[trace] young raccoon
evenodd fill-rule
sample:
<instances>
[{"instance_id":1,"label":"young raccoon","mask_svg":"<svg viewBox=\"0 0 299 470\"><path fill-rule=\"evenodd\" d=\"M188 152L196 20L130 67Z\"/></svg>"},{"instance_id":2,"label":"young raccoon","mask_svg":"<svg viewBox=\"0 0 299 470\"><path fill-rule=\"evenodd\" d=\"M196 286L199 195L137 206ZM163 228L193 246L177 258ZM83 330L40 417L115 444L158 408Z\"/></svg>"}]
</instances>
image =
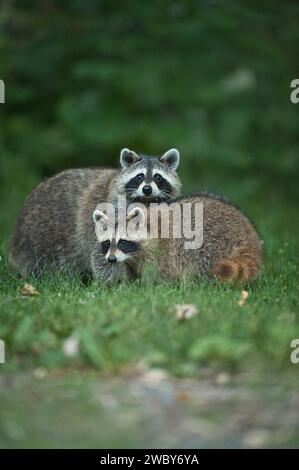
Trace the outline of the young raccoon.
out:
<instances>
[{"instance_id":1,"label":"young raccoon","mask_svg":"<svg viewBox=\"0 0 299 470\"><path fill-rule=\"evenodd\" d=\"M104 281L110 281L115 282L124 279L135 280L140 277L140 269L146 258L146 253L143 247L143 241L132 233L128 237L127 230L127 225L138 213L135 208L126 216L126 223L124 227L113 220L113 227L111 227L111 221L106 213L100 210L96 209L93 214L93 218L95 225L96 240L92 241L91 262L92 273L94 278L99 278ZM110 223L109 229L113 229L111 233L107 229L109 223Z\"/></svg>"},{"instance_id":2,"label":"young raccoon","mask_svg":"<svg viewBox=\"0 0 299 470\"><path fill-rule=\"evenodd\" d=\"M185 204L191 204L192 210L189 214L187 221L193 231L200 235L201 243L195 249L186 249L186 242L190 242L190 238L183 235L187 224L183 217L179 220L178 225L182 234L182 238L173 238L173 216L169 218L170 222L170 238L162 238L163 210L168 211L169 207L174 207L172 203L167 206L163 204L158 207L158 240L149 240L147 250L154 246L155 250L152 255L157 262L162 275L168 279L179 280L188 275L199 278L204 277L210 278L215 277L223 281L236 281L247 282L257 278L260 273L263 261L263 243L250 220L236 207L217 195L206 193L200 193L192 196L182 197L176 201L179 212L183 214ZM202 204L203 212L202 224L196 227L195 212L196 203ZM136 212L142 213L141 209L136 208Z\"/></svg>"},{"instance_id":3,"label":"young raccoon","mask_svg":"<svg viewBox=\"0 0 299 470\"><path fill-rule=\"evenodd\" d=\"M95 239L95 232L92 217L93 212L98 204L109 201L115 202L119 195L139 199L145 202L153 200L167 200L177 195L180 189L180 182L176 173L179 163L179 154L177 150L171 149L159 158L139 156L134 152L127 149L122 149L120 157L122 170L94 168L67 170L43 182L29 195L17 220L15 230L11 240L9 260L13 268L26 277L31 273L39 275L47 268L58 270L76 271L82 273L90 272L91 246Z\"/></svg>"}]
</instances>

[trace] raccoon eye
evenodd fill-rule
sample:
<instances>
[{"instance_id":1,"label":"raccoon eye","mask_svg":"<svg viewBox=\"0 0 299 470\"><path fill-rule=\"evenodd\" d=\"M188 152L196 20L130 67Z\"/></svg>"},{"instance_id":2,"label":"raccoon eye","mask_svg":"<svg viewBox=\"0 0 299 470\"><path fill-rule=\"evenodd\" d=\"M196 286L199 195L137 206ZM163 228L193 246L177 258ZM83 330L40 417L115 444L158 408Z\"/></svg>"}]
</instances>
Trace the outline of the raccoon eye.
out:
<instances>
[{"instance_id":1,"label":"raccoon eye","mask_svg":"<svg viewBox=\"0 0 299 470\"><path fill-rule=\"evenodd\" d=\"M136 178L136 179L140 181L144 179L144 175L145 174L141 173L137 175Z\"/></svg>"},{"instance_id":2,"label":"raccoon eye","mask_svg":"<svg viewBox=\"0 0 299 470\"><path fill-rule=\"evenodd\" d=\"M156 174L155 173L154 178L157 182L160 182L162 180L162 176L160 174Z\"/></svg>"},{"instance_id":3,"label":"raccoon eye","mask_svg":"<svg viewBox=\"0 0 299 470\"><path fill-rule=\"evenodd\" d=\"M138 251L138 244L132 241L120 239L118 243L118 247L122 250L123 253L133 253Z\"/></svg>"},{"instance_id":4,"label":"raccoon eye","mask_svg":"<svg viewBox=\"0 0 299 470\"><path fill-rule=\"evenodd\" d=\"M108 252L110 245L110 240L105 240L107 241L103 241L101 244L102 249L102 253L105 254Z\"/></svg>"}]
</instances>

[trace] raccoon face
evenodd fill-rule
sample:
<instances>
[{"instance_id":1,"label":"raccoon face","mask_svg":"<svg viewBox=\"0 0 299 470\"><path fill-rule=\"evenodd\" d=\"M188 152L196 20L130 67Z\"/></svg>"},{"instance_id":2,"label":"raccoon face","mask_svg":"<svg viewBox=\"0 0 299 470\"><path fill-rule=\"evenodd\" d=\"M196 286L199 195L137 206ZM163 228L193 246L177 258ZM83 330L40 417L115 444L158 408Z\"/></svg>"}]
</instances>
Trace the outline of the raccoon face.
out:
<instances>
[{"instance_id":1,"label":"raccoon face","mask_svg":"<svg viewBox=\"0 0 299 470\"><path fill-rule=\"evenodd\" d=\"M137 243L133 241L122 239L112 238L101 242L101 247L103 255L105 255L107 262L112 263L121 262L132 259L132 255L138 251L139 247Z\"/></svg>"},{"instance_id":2,"label":"raccoon face","mask_svg":"<svg viewBox=\"0 0 299 470\"><path fill-rule=\"evenodd\" d=\"M158 202L170 200L178 195L180 191L181 184L176 171L179 165L180 157L178 150L174 149L169 150L159 158L157 157L140 156L126 148L121 151L120 159L121 165L123 169L119 178L118 189L120 194L125 193L129 201L150 202Z\"/></svg>"},{"instance_id":3,"label":"raccoon face","mask_svg":"<svg viewBox=\"0 0 299 470\"><path fill-rule=\"evenodd\" d=\"M106 229L109 223L109 219L106 213L96 209L93 214L93 218L95 223L97 238L100 246L99 246L102 256L105 257L106 262L112 264L127 261L134 261L134 258L139 255L141 248L141 243L134 239L126 239L120 231L116 222L115 230L112 236L107 237L109 233L108 231L98 236L97 226L98 227ZM136 215L136 211L134 208L128 215L127 222L128 222Z\"/></svg>"}]
</instances>

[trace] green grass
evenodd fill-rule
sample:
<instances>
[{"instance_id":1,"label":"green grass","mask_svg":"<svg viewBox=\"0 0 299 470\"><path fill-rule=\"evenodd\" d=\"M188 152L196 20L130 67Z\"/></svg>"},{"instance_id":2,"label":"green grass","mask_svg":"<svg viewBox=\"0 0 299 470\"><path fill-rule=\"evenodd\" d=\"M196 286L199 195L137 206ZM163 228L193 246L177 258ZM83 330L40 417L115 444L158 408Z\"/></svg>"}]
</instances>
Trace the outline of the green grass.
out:
<instances>
[{"instance_id":1,"label":"green grass","mask_svg":"<svg viewBox=\"0 0 299 470\"><path fill-rule=\"evenodd\" d=\"M265 265L261 278L248 286L249 296L246 306L239 306L241 286L224 285L216 282L173 284L162 282L154 266L148 266L142 282L105 287L94 281L85 287L79 279L71 279L61 275L53 275L43 279L27 279L40 293L35 297L23 297L19 291L25 281L17 278L7 266L7 237L2 247L0 267L0 337L6 343L6 363L0 365L0 399L4 412L0 420L0 447L126 447L169 446L173 447L246 446L246 432L261 428L261 421L240 424L242 430L219 436L216 425L212 434L204 439L185 436L183 421L175 433L167 431L173 419L194 420L194 426L201 430L203 420L213 427L216 419L233 420L232 429L239 429L235 422L244 410L250 416L266 416L270 409L289 422L291 432L270 422L260 435L269 434L269 440L263 445L297 446L299 431L292 428L292 409L297 391L299 365L290 363L291 341L299 336L298 279L298 242L296 230L296 206L281 203L272 210L271 205L251 198L249 214L253 214L265 242L266 252ZM189 387L189 381L195 381L197 387L207 387L207 369L216 382L218 374L228 374L232 381L228 387L235 396L230 403L214 402L199 408L197 401L182 405L177 403L174 410L166 412L163 404L172 386L170 381L163 386L138 380L140 371L159 368L178 381L176 387ZM183 323L175 316L175 304L192 303L198 307L199 314ZM74 335L79 341L79 354L68 358L63 351L64 341ZM211 389L203 388L201 401L212 400L219 387L214 385ZM155 395L152 411L148 409L148 393ZM60 415L64 416L63 427L57 420ZM252 405L251 393L257 394ZM165 420L158 425L164 412ZM148 424L145 430L142 424L145 420ZM118 402L115 410L111 403ZM95 431L89 435L87 428ZM123 377L126 382L118 384Z\"/></svg>"},{"instance_id":2,"label":"green grass","mask_svg":"<svg viewBox=\"0 0 299 470\"><path fill-rule=\"evenodd\" d=\"M131 284L127 283L106 288L95 282L85 287L79 279L69 279L61 275L40 279L28 279L38 290L40 295L36 297L24 297L18 292L23 282L15 277L6 266L5 255L1 261L0 310L1 314L0 337L5 340L7 351L7 364L0 369L9 371L39 366L50 368L64 367L95 368L104 373L114 373L134 366L142 360L153 366L165 367L174 375L194 377L200 375L200 367L208 364L219 368L239 371L253 367L279 369L290 368L290 341L299 335L298 286L298 271L295 238L285 241L273 238L264 242L271 247L267 254L265 267L261 278L248 287L249 299L245 306L239 307L241 287L206 282L175 285L160 281L155 269L146 273L142 282ZM195 303L200 313L196 317L184 322L178 322L175 313L176 303ZM65 356L62 350L63 341L73 335L79 338L80 350L78 357L70 359Z\"/></svg>"},{"instance_id":3,"label":"green grass","mask_svg":"<svg viewBox=\"0 0 299 470\"><path fill-rule=\"evenodd\" d=\"M248 286L249 298L244 308L239 305L242 286L231 286L213 282L174 284L162 282L154 266L148 266L142 282L106 287L92 281L87 287L79 280L53 275L43 279L25 279L40 291L37 297L23 297L19 291L25 281L17 278L7 266L8 241L14 219L2 203L1 217L2 239L0 269L0 337L6 343L6 363L0 365L0 400L3 412L0 418L0 447L146 447L169 446L173 447L246 446L246 433L265 427L270 437L264 445L297 446L299 430L292 428L292 417L295 412L299 365L291 364L291 340L299 337L297 208L295 202L287 202L281 197L276 200L261 192L249 193L244 176L242 185L237 179L215 175L213 181L219 181L236 202L243 207L256 223L265 243L265 265L260 279ZM172 385L167 380L164 386L139 379L140 370L161 369L178 381L176 387L188 388L189 381L195 381L197 387L203 387L201 401L212 400L209 406L198 406L197 391L193 402L181 405L177 400L174 410L166 412L164 402ZM218 437L218 424L210 435L203 440L182 432L191 422L202 436L202 422L206 422L208 430L219 418L228 422L232 419L232 432ZM217 376L224 373L230 377L229 391L235 396L230 403L213 401L218 389ZM276 427L276 423L235 422L243 412L253 416L272 414L272 409L285 425ZM193 303L198 307L198 315L184 322L177 321L174 304ZM64 341L74 335L79 341L79 354L68 358L63 351ZM5 202L15 215L17 208L11 196ZM209 389L207 383L207 370L216 384ZM169 432L174 418L180 420L175 432ZM59 420L59 415L65 416L63 427ZM149 411L148 398L154 401ZM251 393L257 394L252 405Z\"/></svg>"}]
</instances>

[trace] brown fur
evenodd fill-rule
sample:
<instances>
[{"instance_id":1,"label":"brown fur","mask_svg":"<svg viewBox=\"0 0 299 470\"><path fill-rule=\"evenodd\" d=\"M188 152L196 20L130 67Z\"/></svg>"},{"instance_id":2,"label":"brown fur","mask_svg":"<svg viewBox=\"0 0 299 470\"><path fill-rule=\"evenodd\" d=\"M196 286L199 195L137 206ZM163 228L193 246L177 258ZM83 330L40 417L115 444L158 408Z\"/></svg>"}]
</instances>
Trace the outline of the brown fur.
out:
<instances>
[{"instance_id":1,"label":"brown fur","mask_svg":"<svg viewBox=\"0 0 299 470\"><path fill-rule=\"evenodd\" d=\"M222 281L237 281L246 282L257 278L260 272L261 263L259 257L260 259L260 254L256 252L253 256L253 252L249 255L244 253L240 253L237 255L225 260L220 261L219 263L212 267L211 272L213 275Z\"/></svg>"},{"instance_id":2,"label":"brown fur","mask_svg":"<svg viewBox=\"0 0 299 470\"><path fill-rule=\"evenodd\" d=\"M199 248L189 250L184 247L185 239L161 238L153 244L155 248L155 258L159 266L160 272L168 279L179 280L190 274L197 277L215 277L223 281L233 282L237 281L246 282L257 278L260 273L263 262L263 244L255 228L248 218L235 206L214 194L201 193L191 196L183 197L178 200L179 204L199 202L203 204L203 245ZM194 228L194 216L192 222Z\"/></svg>"}]
</instances>

